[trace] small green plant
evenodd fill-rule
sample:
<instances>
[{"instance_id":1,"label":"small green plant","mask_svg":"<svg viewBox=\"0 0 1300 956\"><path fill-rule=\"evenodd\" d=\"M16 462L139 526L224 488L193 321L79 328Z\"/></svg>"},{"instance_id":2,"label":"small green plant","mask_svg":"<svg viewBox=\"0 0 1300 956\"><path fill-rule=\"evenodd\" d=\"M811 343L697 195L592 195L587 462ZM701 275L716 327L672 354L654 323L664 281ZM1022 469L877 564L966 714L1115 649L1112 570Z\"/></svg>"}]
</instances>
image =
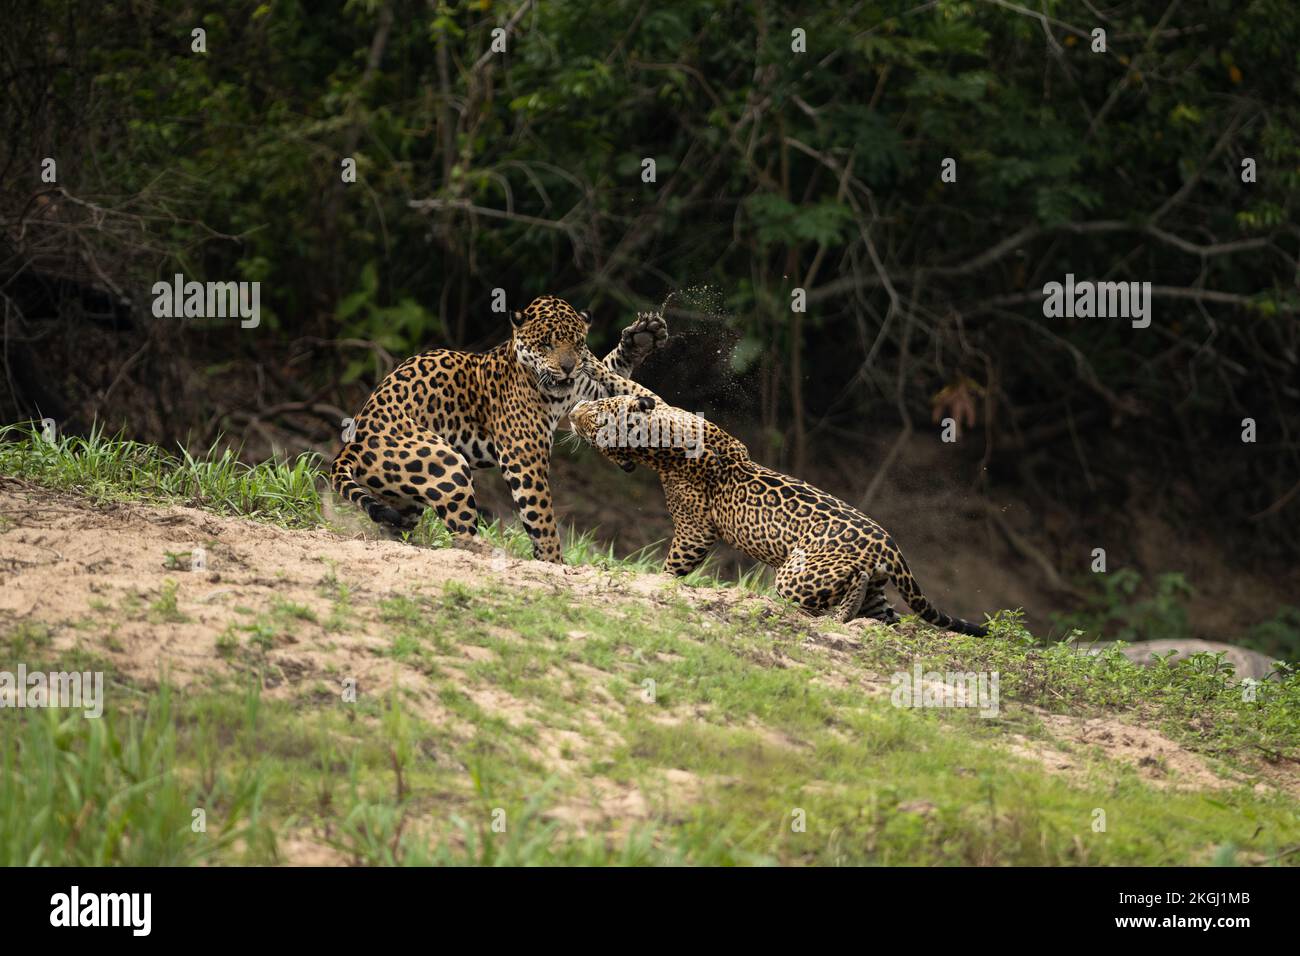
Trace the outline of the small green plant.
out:
<instances>
[{"instance_id":1,"label":"small green plant","mask_svg":"<svg viewBox=\"0 0 1300 956\"><path fill-rule=\"evenodd\" d=\"M445 583L441 603L443 607L463 609L471 607L475 602L478 592L471 588L457 581L452 580Z\"/></svg>"},{"instance_id":2,"label":"small green plant","mask_svg":"<svg viewBox=\"0 0 1300 956\"><path fill-rule=\"evenodd\" d=\"M283 621L302 621L315 623L317 619L314 611L304 605L288 601L282 598L276 597L272 603L272 614Z\"/></svg>"},{"instance_id":3,"label":"small green plant","mask_svg":"<svg viewBox=\"0 0 1300 956\"><path fill-rule=\"evenodd\" d=\"M351 590L346 584L336 583L330 594L331 602L331 609L330 613L322 625L326 631L337 633L349 630L352 625L353 614L351 596Z\"/></svg>"},{"instance_id":4,"label":"small green plant","mask_svg":"<svg viewBox=\"0 0 1300 956\"><path fill-rule=\"evenodd\" d=\"M191 570L192 562L192 552L174 552L166 551L163 564L164 568L168 570L181 571L187 571Z\"/></svg>"},{"instance_id":5,"label":"small green plant","mask_svg":"<svg viewBox=\"0 0 1300 956\"><path fill-rule=\"evenodd\" d=\"M272 649L281 635L280 629L271 621L263 617L258 617L251 624L239 626L239 629L244 631L248 634L247 643L264 651Z\"/></svg>"},{"instance_id":6,"label":"small green plant","mask_svg":"<svg viewBox=\"0 0 1300 956\"><path fill-rule=\"evenodd\" d=\"M216 640L216 648L218 655L224 659L230 659L238 649L238 640L234 633L233 626L225 628Z\"/></svg>"},{"instance_id":7,"label":"small green plant","mask_svg":"<svg viewBox=\"0 0 1300 956\"><path fill-rule=\"evenodd\" d=\"M168 623L185 623L190 619L179 611L177 597L178 585L175 580L169 578L164 580L158 598L150 604L150 616L155 620Z\"/></svg>"}]
</instances>

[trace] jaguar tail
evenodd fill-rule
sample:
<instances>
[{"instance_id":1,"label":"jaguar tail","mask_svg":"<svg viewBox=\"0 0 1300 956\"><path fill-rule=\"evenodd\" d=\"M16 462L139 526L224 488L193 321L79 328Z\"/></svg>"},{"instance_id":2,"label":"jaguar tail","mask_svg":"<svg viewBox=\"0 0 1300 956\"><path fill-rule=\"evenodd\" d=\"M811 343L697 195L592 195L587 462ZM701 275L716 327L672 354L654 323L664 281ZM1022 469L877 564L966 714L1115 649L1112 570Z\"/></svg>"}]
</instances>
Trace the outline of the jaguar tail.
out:
<instances>
[{"instance_id":1,"label":"jaguar tail","mask_svg":"<svg viewBox=\"0 0 1300 956\"><path fill-rule=\"evenodd\" d=\"M976 636L988 636L987 628L947 614L939 610L926 598L901 553L891 539L886 542L889 552L889 557L886 571L891 582L899 592L908 606L924 620L936 627L958 633Z\"/></svg>"}]
</instances>

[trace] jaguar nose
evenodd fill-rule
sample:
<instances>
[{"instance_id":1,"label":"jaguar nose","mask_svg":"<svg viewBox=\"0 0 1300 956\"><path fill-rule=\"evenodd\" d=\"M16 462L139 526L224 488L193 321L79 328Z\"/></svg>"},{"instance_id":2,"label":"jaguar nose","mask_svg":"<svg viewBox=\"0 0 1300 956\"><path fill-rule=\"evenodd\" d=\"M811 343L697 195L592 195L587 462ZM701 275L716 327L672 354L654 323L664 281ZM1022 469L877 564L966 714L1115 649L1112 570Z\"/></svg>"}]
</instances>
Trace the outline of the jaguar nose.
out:
<instances>
[{"instance_id":1,"label":"jaguar nose","mask_svg":"<svg viewBox=\"0 0 1300 956\"><path fill-rule=\"evenodd\" d=\"M560 359L560 365L563 371L567 374L571 374L576 365L576 359L572 356L566 356Z\"/></svg>"}]
</instances>

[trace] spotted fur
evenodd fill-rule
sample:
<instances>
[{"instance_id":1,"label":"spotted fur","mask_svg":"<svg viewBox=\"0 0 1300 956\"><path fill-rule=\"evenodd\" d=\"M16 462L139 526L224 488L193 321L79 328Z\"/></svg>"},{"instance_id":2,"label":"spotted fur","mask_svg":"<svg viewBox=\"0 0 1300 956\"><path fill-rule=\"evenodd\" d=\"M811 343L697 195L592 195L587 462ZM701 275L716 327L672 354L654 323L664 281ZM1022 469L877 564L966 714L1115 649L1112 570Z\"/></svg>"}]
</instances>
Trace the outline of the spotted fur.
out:
<instances>
[{"instance_id":1,"label":"spotted fur","mask_svg":"<svg viewBox=\"0 0 1300 956\"><path fill-rule=\"evenodd\" d=\"M532 539L535 558L559 564L561 552L549 482L550 456L555 427L575 402L622 394L647 397L652 393L626 378L644 358L667 338L666 325L658 314L643 314L621 334L620 343L601 363L588 349L586 342L590 316L547 294L511 316L511 339L483 354L436 349L409 357L380 382L355 419L355 434L334 459L329 476L334 489L380 524L409 530L430 506L460 541L476 535L478 510L471 471L499 466L509 486L521 522Z\"/></svg>"},{"instance_id":2,"label":"spotted fur","mask_svg":"<svg viewBox=\"0 0 1300 956\"><path fill-rule=\"evenodd\" d=\"M911 610L936 627L973 635L986 635L986 628L940 612L925 597L892 537L866 514L804 482L753 462L743 444L714 424L649 397L621 396L579 403L569 415L574 432L624 468L642 463L658 471L675 529L664 571L683 576L698 567L719 537L746 554L777 569L776 591L811 613L831 615L844 622L862 616L893 624L899 616L885 598L884 583L892 583Z\"/></svg>"}]
</instances>

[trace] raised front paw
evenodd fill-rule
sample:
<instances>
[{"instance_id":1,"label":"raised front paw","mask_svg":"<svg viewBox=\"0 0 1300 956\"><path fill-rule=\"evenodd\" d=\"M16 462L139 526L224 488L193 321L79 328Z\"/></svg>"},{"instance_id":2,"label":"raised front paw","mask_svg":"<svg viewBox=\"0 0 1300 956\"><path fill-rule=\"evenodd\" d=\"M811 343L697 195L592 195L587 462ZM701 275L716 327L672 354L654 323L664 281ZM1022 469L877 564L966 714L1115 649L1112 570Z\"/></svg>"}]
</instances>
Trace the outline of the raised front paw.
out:
<instances>
[{"instance_id":1,"label":"raised front paw","mask_svg":"<svg viewBox=\"0 0 1300 956\"><path fill-rule=\"evenodd\" d=\"M639 356L643 356L663 346L668 338L667 323L660 312L641 312L634 323L623 329L621 333L621 342L624 348Z\"/></svg>"}]
</instances>

